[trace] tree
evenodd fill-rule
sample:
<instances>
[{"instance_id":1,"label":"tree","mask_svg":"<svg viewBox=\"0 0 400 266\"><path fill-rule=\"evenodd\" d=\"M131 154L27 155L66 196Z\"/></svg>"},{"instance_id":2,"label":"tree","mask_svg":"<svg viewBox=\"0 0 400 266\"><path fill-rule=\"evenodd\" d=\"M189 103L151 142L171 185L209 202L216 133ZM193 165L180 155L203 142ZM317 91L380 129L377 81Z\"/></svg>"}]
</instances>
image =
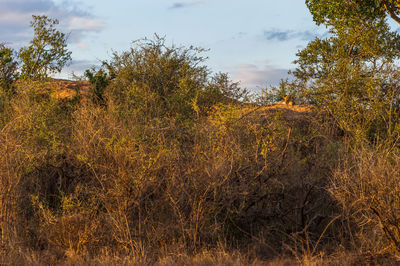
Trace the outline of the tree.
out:
<instances>
[{"instance_id":1,"label":"tree","mask_svg":"<svg viewBox=\"0 0 400 266\"><path fill-rule=\"evenodd\" d=\"M55 26L59 24L59 21L55 19L50 19L46 16L37 16L33 15L33 20L31 21L31 25L34 29L34 37L30 42L30 46L21 48L19 52L19 56L22 62L22 66L21 73L24 78L29 78L38 79L47 77L49 74L61 72L62 68L71 60L71 53L67 49L67 38L65 34L57 30Z\"/></svg>"},{"instance_id":2,"label":"tree","mask_svg":"<svg viewBox=\"0 0 400 266\"><path fill-rule=\"evenodd\" d=\"M308 96L308 101L314 103L328 111L341 128L358 139L367 139L371 141L384 138L395 139L400 133L400 69L397 63L400 58L400 37L398 33L391 31L382 8L376 11L370 7L376 2L367 0L362 2L353 0L345 1L338 0L328 1L309 0L307 3L318 24L322 23L329 27L330 35L326 40L317 38L297 54L298 58L295 62L298 66L293 73L300 91Z\"/></svg>"},{"instance_id":3,"label":"tree","mask_svg":"<svg viewBox=\"0 0 400 266\"><path fill-rule=\"evenodd\" d=\"M5 44L0 44L0 88L1 88L8 94L12 94L13 92L13 87L12 85L15 80L17 77L17 68L18 64L14 59L14 51L10 48L6 47Z\"/></svg>"},{"instance_id":4,"label":"tree","mask_svg":"<svg viewBox=\"0 0 400 266\"><path fill-rule=\"evenodd\" d=\"M395 21L400 24L400 0L328 0L330 1L322 0L306 0L306 3L317 24L324 24L335 25L347 23L352 20L359 21L363 21L371 19L382 18L386 17L388 15Z\"/></svg>"}]
</instances>

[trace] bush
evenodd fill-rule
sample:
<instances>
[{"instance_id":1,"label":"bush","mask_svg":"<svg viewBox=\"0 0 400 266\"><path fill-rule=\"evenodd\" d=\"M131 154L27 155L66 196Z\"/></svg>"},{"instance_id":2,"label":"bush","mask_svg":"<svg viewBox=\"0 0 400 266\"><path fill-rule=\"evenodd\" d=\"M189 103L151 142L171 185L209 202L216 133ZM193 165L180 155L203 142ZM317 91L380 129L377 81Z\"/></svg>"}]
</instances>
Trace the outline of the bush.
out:
<instances>
[{"instance_id":1,"label":"bush","mask_svg":"<svg viewBox=\"0 0 400 266\"><path fill-rule=\"evenodd\" d=\"M101 105L105 103L105 91L110 82L110 78L107 74L107 72L103 69L96 70L94 67L91 69L86 70L84 75L87 78L91 85L90 96L93 102L97 104L101 104Z\"/></svg>"},{"instance_id":2,"label":"bush","mask_svg":"<svg viewBox=\"0 0 400 266\"><path fill-rule=\"evenodd\" d=\"M8 141L1 143L9 152L0 157L3 172L1 187L2 191L12 191L12 195L4 193L7 215L3 214L2 232L12 232L9 226L13 225L15 236L10 235L2 243L10 243L20 238L25 247L35 250L46 250L55 254L74 254L94 256L107 252L121 256L156 256L160 250L178 249L182 252L197 252L209 248L216 248L223 242L231 243L229 248L244 248L255 236L258 240L258 254L268 255L275 250L284 250L282 243L293 236L316 239L335 211L327 200L323 188L335 148L324 138L318 137L317 128L310 116L306 115L293 119L291 113L272 111L264 113L250 112L236 105L221 104L211 108L208 115L200 118L190 127L176 124L174 118L164 118L160 128L155 123L142 124L118 113L119 107L110 102L102 107L86 101L77 107L45 95L31 94L27 92L12 100L13 118L0 135Z\"/></svg>"},{"instance_id":3,"label":"bush","mask_svg":"<svg viewBox=\"0 0 400 266\"><path fill-rule=\"evenodd\" d=\"M165 43L165 39L156 35L154 40L145 39L135 42L136 46L128 51L120 54L114 53L113 58L108 62L104 62L111 80L109 95L117 105L121 105L121 112L139 119L140 117L146 121L165 117L174 118L179 122L190 121L202 114L205 108L228 97L238 98L246 96L237 84L230 82L226 74L218 74L212 77L208 68L203 64L206 58L201 55L205 49L190 47L168 47Z\"/></svg>"},{"instance_id":4,"label":"bush","mask_svg":"<svg viewBox=\"0 0 400 266\"><path fill-rule=\"evenodd\" d=\"M353 242L354 247L361 252L371 251L374 253L385 253L389 252L398 254L400 250L400 202L399 193L400 187L399 183L400 173L400 157L397 151L382 147L369 147L367 146L356 150L343 160L341 167L334 171L332 187L330 190L331 194L339 203L343 207L344 213L353 225L347 229L349 234L354 235Z\"/></svg>"},{"instance_id":5,"label":"bush","mask_svg":"<svg viewBox=\"0 0 400 266\"><path fill-rule=\"evenodd\" d=\"M296 79L294 83L300 94L303 94L307 101L316 104L319 108L327 110L334 119L339 127L352 136L355 144L361 143L365 140L373 143L383 138L394 142L399 136L400 121L399 117L400 101L399 94L400 90L399 83L399 69L397 64L400 48L400 34L392 32L386 20L379 17L367 20L355 20L350 20L351 24L347 25L340 24L346 20L333 20L339 24L330 28L330 36L325 39L317 38L308 44L306 48L297 53L298 59L294 61L298 66L293 73ZM328 13L337 8L330 9L328 4L327 7ZM322 1L318 8L326 5ZM331 21L325 21L330 26Z\"/></svg>"},{"instance_id":6,"label":"bush","mask_svg":"<svg viewBox=\"0 0 400 266\"><path fill-rule=\"evenodd\" d=\"M268 242L278 248L283 237L303 230L317 232L321 230L333 211L329 208L315 210L320 203L317 199L325 197L324 191L318 188L324 184L323 176L326 171L327 157L323 156L330 148L319 148L319 155L309 155L306 146L322 145L322 139L316 138L307 144L300 144L308 130L307 124L297 131L290 122L272 115L270 125L257 124L258 118L254 117L236 122L242 115L240 109L222 105L215 109L209 118L201 120L193 129L178 126L171 120L168 128L156 128L152 125L138 125L128 119L122 120L112 109L112 105L102 108L88 104L75 111L70 150L62 157L49 157L37 166L43 179L51 183L61 183L60 188L48 187L56 197L47 197L46 185L39 185L45 190L36 195L33 207L40 222L41 236L53 248L59 247L81 253L97 254L100 249L105 248L121 254L139 254L155 252L159 249L180 246L185 250L194 251L210 246L215 247L223 239L233 242L243 243L253 236L264 237L269 234Z\"/></svg>"}]
</instances>

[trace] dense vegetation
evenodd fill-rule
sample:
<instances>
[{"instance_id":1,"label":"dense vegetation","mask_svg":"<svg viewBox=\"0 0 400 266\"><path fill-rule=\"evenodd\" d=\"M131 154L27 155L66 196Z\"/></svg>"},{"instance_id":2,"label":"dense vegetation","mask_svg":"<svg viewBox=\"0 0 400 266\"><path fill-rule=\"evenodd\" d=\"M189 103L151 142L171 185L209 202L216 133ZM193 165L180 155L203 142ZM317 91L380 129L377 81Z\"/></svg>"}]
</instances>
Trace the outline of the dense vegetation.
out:
<instances>
[{"instance_id":1,"label":"dense vegetation","mask_svg":"<svg viewBox=\"0 0 400 266\"><path fill-rule=\"evenodd\" d=\"M44 80L49 74L60 71L70 59L65 36L55 28L58 22L43 16L33 16L34 38L30 45L16 52L2 44L0 48L0 242L0 264L152 264L257 264L262 262L317 264L395 263L400 251L400 154L398 141L400 137L399 35L388 27L387 16L398 16L396 1L311 1L306 1L317 23L327 25L330 35L325 39L316 39L297 55L293 81L283 81L279 87L266 90L258 98L250 95L224 73L213 74L205 65L204 50L194 47L167 47L164 38L138 40L128 51L115 54L98 69L87 69L84 77L92 84L88 97L77 94L71 98L55 97L52 89L43 88ZM269 104L291 94L304 109Z\"/></svg>"}]
</instances>

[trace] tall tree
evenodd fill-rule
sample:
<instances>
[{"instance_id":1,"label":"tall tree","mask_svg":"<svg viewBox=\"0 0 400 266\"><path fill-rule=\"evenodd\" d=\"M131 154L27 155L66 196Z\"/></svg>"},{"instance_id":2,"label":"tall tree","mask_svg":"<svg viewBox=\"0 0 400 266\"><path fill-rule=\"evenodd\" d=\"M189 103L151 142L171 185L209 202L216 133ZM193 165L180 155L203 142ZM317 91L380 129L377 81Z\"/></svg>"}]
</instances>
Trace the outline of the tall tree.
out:
<instances>
[{"instance_id":1,"label":"tall tree","mask_svg":"<svg viewBox=\"0 0 400 266\"><path fill-rule=\"evenodd\" d=\"M19 56L22 62L22 66L21 73L24 78L29 78L38 79L46 77L50 74L60 72L65 65L71 60L71 53L67 49L67 36L54 27L59 24L59 21L55 19L50 19L46 16L37 16L33 15L33 20L31 21L31 25L34 29L34 37L30 42L29 46L20 49Z\"/></svg>"},{"instance_id":2,"label":"tall tree","mask_svg":"<svg viewBox=\"0 0 400 266\"><path fill-rule=\"evenodd\" d=\"M330 1L314 0L307 0L306 2L317 24L323 24L329 28L330 36L325 39L317 38L297 54L298 58L295 62L299 65L293 73L300 88L310 102L315 103L328 111L342 129L359 138L372 140L384 137L397 137L400 133L400 74L400 69L397 63L400 58L400 37L398 33L391 31L386 19L387 14L380 1L368 0L364 1L350 0L334 0Z\"/></svg>"}]
</instances>

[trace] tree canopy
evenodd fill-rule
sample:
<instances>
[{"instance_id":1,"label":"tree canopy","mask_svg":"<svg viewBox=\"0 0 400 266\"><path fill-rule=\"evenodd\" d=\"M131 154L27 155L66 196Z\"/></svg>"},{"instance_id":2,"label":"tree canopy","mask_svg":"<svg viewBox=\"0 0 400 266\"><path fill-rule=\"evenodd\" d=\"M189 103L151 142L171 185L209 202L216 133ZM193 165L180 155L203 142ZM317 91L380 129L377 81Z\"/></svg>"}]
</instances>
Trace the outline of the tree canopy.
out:
<instances>
[{"instance_id":1,"label":"tree canopy","mask_svg":"<svg viewBox=\"0 0 400 266\"><path fill-rule=\"evenodd\" d=\"M400 23L400 0L332 0L328 1L324 0L306 0L306 3L317 24L340 25L356 21L361 21L379 19L389 16L398 23Z\"/></svg>"},{"instance_id":2,"label":"tree canopy","mask_svg":"<svg viewBox=\"0 0 400 266\"><path fill-rule=\"evenodd\" d=\"M19 56L23 64L21 71L23 77L36 79L46 77L50 74L53 73L61 72L62 68L71 60L71 52L67 50L67 36L54 27L59 24L59 21L55 19L51 19L46 16L34 16L33 14L31 24L34 30L34 38L30 41L30 45L20 49Z\"/></svg>"},{"instance_id":3,"label":"tree canopy","mask_svg":"<svg viewBox=\"0 0 400 266\"><path fill-rule=\"evenodd\" d=\"M306 3L317 24L327 26L330 34L326 39L317 38L309 43L306 48L297 53L298 58L294 62L299 66L293 72L298 92L305 100L326 109L341 128L358 139L366 139L373 140L383 137L397 137L400 133L400 118L398 114L400 109L399 67L397 63L400 55L400 35L391 29L388 23L387 17L397 18L398 13L399 1L351 0L334 0L330 1L318 0L307 0Z\"/></svg>"}]
</instances>

